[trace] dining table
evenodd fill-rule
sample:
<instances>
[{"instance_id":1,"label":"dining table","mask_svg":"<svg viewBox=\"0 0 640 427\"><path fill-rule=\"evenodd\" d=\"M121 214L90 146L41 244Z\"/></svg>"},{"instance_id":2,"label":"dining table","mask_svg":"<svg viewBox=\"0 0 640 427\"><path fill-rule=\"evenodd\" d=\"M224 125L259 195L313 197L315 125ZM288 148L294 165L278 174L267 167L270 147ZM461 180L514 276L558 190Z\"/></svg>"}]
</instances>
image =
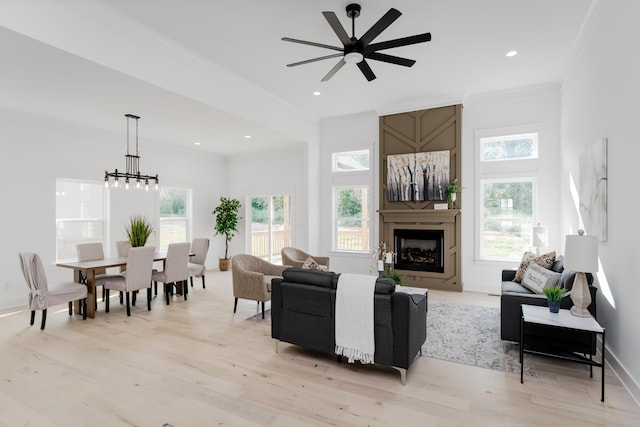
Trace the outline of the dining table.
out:
<instances>
[{"instance_id":1,"label":"dining table","mask_svg":"<svg viewBox=\"0 0 640 427\"><path fill-rule=\"evenodd\" d=\"M86 278L86 282L88 294L87 297L87 317L91 318L95 318L96 308L96 299L95 294L96 290L95 277L96 270L126 266L128 257L114 257L97 260L87 261L78 261L60 262L55 265L59 267L74 269L74 282L82 283L81 277ZM167 255L167 251L162 251L154 253L154 261L166 261ZM80 307L76 301L75 308L76 313L79 313ZM183 289L176 290L180 293Z\"/></svg>"}]
</instances>

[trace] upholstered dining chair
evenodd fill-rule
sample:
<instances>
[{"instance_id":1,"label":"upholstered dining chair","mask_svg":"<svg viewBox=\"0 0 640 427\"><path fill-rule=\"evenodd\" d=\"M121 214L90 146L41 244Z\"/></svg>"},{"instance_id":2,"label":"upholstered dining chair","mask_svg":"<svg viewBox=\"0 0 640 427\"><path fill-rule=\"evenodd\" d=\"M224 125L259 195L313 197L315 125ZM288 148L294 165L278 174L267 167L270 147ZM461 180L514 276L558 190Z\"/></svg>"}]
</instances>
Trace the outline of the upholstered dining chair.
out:
<instances>
[{"instance_id":1,"label":"upholstered dining chair","mask_svg":"<svg viewBox=\"0 0 640 427\"><path fill-rule=\"evenodd\" d=\"M282 260L282 264L287 265L294 266L292 267L302 268L306 260L310 257L318 264L322 266L326 266L326 269L329 270L329 266L330 258L326 257L311 255L299 249L292 247L284 247L281 251Z\"/></svg>"},{"instance_id":2,"label":"upholstered dining chair","mask_svg":"<svg viewBox=\"0 0 640 427\"><path fill-rule=\"evenodd\" d=\"M117 241L116 244L117 253L118 257L127 257L129 253L129 251L132 247L130 241ZM126 266L122 266L121 268L121 272L126 271Z\"/></svg>"},{"instance_id":3,"label":"upholstered dining chair","mask_svg":"<svg viewBox=\"0 0 640 427\"><path fill-rule=\"evenodd\" d=\"M144 246L130 249L126 266L126 270L123 274L112 277L103 283L106 291L106 297L105 310L109 313L109 291L112 289L125 293L127 317L131 315L130 300L130 294L142 289L147 288L147 304L148 310L151 310L151 279L154 259L155 247L151 246Z\"/></svg>"},{"instance_id":4,"label":"upholstered dining chair","mask_svg":"<svg viewBox=\"0 0 640 427\"><path fill-rule=\"evenodd\" d=\"M285 269L290 267L290 265L278 265L272 264L258 257L247 254L240 254L232 257L231 261L232 269L232 278L234 298L234 313L236 313L238 298L254 300L262 304L262 317L264 320L265 301L271 301L271 279L277 277L282 277L282 273Z\"/></svg>"},{"instance_id":5,"label":"upholstered dining chair","mask_svg":"<svg viewBox=\"0 0 640 427\"><path fill-rule=\"evenodd\" d=\"M49 285L46 276L42 262L38 254L34 253L19 253L19 258L23 275L29 290L28 303L31 312L30 325L34 324L36 310L42 310L41 330L45 329L47 311L48 307L64 303L69 303L69 315L73 315L73 301L82 301L82 307L83 319L86 320L87 310L86 305L87 291L87 287L82 284L74 282L66 282Z\"/></svg>"},{"instance_id":6,"label":"upholstered dining chair","mask_svg":"<svg viewBox=\"0 0 640 427\"><path fill-rule=\"evenodd\" d=\"M189 260L190 243L187 242L183 243L177 243L169 244L167 251L167 255L163 271L153 271L152 276L154 283L157 287L157 282L164 282L164 291L166 298L166 304L169 305L169 296L177 282L184 282L182 289L184 300L187 300L189 272L188 264Z\"/></svg>"},{"instance_id":7,"label":"upholstered dining chair","mask_svg":"<svg viewBox=\"0 0 640 427\"><path fill-rule=\"evenodd\" d=\"M76 247L78 261L88 261L101 260L105 258L102 243L99 242L85 243L77 244ZM96 288L103 285L106 280L114 276L113 274L107 274L105 268L95 269L95 282ZM80 276L80 281L86 284L87 278ZM105 301L105 291L103 286L102 296L102 300ZM96 300L95 306L97 307L97 291L94 296Z\"/></svg>"},{"instance_id":8,"label":"upholstered dining chair","mask_svg":"<svg viewBox=\"0 0 640 427\"><path fill-rule=\"evenodd\" d=\"M193 277L202 277L202 287L205 288L205 273L206 269L205 264L210 242L208 238L194 238L191 245L190 253L195 254L190 259L188 266L189 270L191 287L193 287Z\"/></svg>"}]
</instances>

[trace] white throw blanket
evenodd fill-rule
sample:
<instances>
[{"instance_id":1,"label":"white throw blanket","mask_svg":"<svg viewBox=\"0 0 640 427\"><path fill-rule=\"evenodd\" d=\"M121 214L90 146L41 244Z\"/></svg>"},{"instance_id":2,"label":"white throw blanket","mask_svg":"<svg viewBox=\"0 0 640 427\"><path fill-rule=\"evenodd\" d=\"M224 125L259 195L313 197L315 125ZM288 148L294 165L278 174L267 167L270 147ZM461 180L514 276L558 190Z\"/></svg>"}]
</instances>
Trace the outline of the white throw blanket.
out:
<instances>
[{"instance_id":1,"label":"white throw blanket","mask_svg":"<svg viewBox=\"0 0 640 427\"><path fill-rule=\"evenodd\" d=\"M375 342L374 335L374 298L376 277L372 276L352 274L341 274L337 285L335 315L335 340L336 344L335 353L347 357L349 364L357 360L363 363L374 363Z\"/></svg>"}]
</instances>

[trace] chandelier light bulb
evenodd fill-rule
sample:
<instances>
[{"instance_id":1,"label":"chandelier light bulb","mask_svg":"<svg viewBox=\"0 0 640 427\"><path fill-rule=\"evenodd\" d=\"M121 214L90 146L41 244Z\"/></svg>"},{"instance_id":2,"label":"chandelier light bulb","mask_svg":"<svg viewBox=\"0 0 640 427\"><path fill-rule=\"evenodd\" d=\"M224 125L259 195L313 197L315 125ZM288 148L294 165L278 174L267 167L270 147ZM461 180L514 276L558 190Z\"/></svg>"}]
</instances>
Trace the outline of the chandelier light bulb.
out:
<instances>
[{"instance_id":1,"label":"chandelier light bulb","mask_svg":"<svg viewBox=\"0 0 640 427\"><path fill-rule=\"evenodd\" d=\"M127 177L125 181L125 190L128 190L129 188L129 178Z\"/></svg>"}]
</instances>

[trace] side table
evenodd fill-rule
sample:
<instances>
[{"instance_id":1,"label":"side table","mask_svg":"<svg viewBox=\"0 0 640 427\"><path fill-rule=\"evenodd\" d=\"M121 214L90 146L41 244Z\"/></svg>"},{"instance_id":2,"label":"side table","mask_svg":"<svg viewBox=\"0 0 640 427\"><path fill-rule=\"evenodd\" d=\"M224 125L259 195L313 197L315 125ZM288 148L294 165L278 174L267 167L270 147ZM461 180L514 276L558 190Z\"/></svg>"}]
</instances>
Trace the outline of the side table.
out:
<instances>
[{"instance_id":1,"label":"side table","mask_svg":"<svg viewBox=\"0 0 640 427\"><path fill-rule=\"evenodd\" d=\"M592 317L587 317L583 318L572 315L569 310L562 309L557 313L551 313L547 307L535 306L523 304L521 308L520 345L521 383L523 383L523 357L524 353L539 355L590 365L590 376L593 377L592 366L601 367L601 401L604 402L604 392L605 378L604 374L605 356L605 329ZM594 361L591 354L588 358L576 354L567 356L525 348L526 340L525 328L529 324L536 324L549 326L564 329L570 329L591 332L594 337L599 334L602 336L602 341L601 352L602 358L601 362Z\"/></svg>"}]
</instances>

